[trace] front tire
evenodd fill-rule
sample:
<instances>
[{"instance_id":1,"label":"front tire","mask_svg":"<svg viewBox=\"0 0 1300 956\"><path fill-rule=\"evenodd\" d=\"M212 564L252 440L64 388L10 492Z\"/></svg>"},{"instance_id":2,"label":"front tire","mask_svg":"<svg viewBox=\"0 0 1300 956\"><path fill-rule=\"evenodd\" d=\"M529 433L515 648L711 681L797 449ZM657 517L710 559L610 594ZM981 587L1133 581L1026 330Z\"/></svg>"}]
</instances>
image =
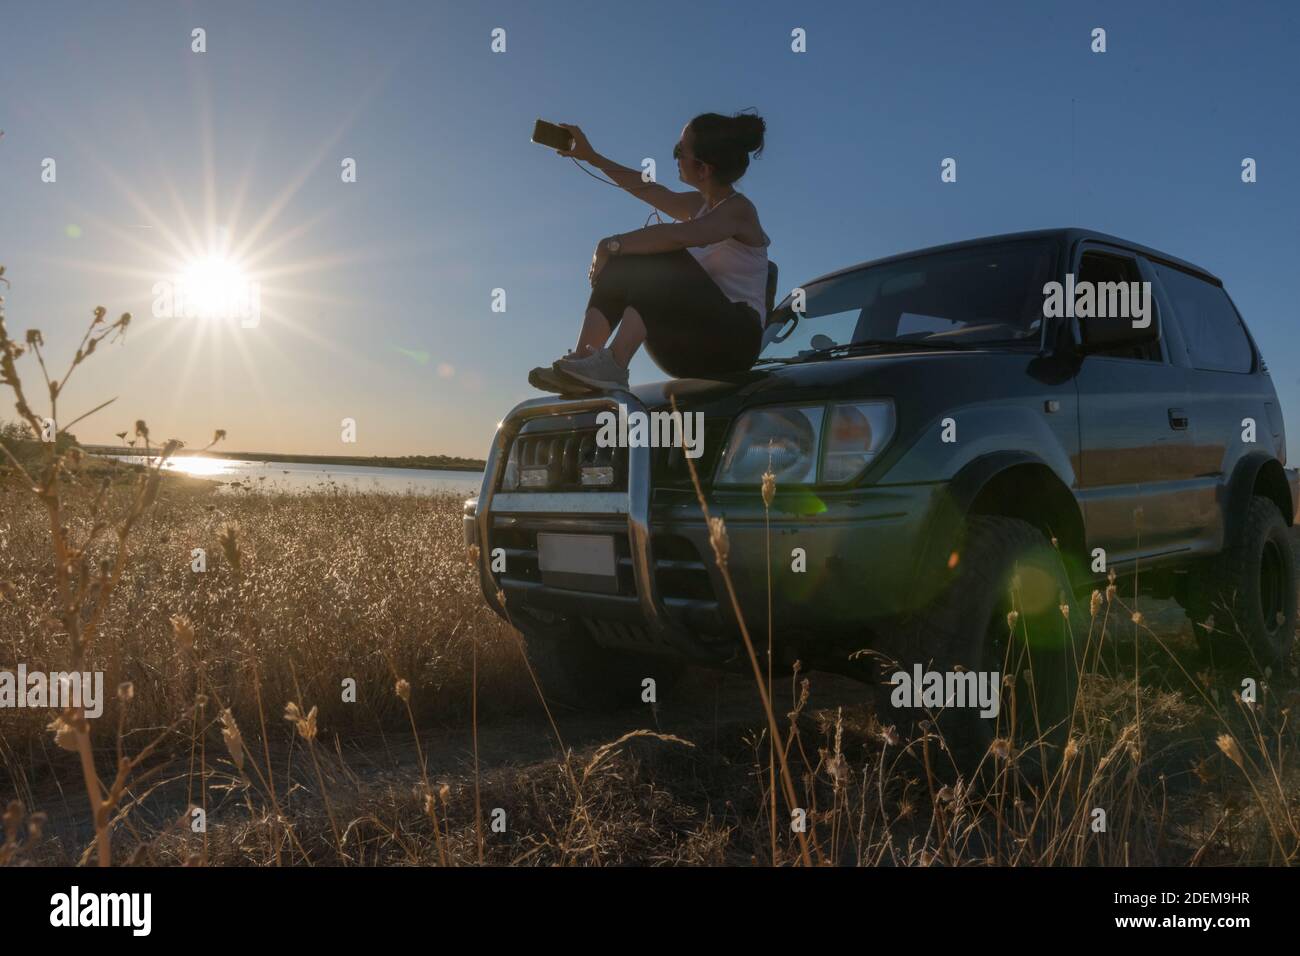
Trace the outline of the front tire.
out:
<instances>
[{"instance_id":1,"label":"front tire","mask_svg":"<svg viewBox=\"0 0 1300 956\"><path fill-rule=\"evenodd\" d=\"M1041 531L1024 521L1002 516L969 517L957 551L957 573L944 591L907 625L901 663L908 672L918 663L929 669L952 671L959 668L990 676L996 673L999 696L997 716L985 717L977 707L943 708L936 721L959 768L970 770L981 761L995 739L1010 740L1012 749L1030 755L1029 763L1050 762L1066 741L1077 695L1080 665L1075 651L1087 629L1086 619L1074 598L1062 557Z\"/></svg>"}]
</instances>

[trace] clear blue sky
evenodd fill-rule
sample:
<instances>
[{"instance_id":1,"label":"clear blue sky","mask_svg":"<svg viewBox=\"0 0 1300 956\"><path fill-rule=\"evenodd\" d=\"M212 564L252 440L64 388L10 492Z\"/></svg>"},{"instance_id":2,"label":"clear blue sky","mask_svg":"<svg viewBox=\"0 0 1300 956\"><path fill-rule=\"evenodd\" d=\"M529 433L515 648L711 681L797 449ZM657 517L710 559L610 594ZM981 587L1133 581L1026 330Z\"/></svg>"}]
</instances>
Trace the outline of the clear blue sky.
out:
<instances>
[{"instance_id":1,"label":"clear blue sky","mask_svg":"<svg viewBox=\"0 0 1300 956\"><path fill-rule=\"evenodd\" d=\"M1297 98L1300 88L1300 5L1289 3L842 2L448 3L233 2L174 4L150 2L6 4L0 23L0 255L14 286L6 293L10 331L39 325L55 356L69 355L93 304L138 314L125 347L95 356L62 407L73 414L116 394L118 404L75 430L83 440L103 440L143 416L156 434L203 443L217 426L229 430L228 449L352 454L484 454L496 420L530 391L525 373L571 346L587 295L586 268L597 238L643 224L649 208L527 140L536 117L581 124L599 151L629 166L654 156L668 186L676 182L670 151L684 122L697 113L755 108L768 121L768 148L739 186L757 203L783 289L829 270L889 253L979 235L1066 224L1097 228L1165 249L1222 275L1266 355L1288 416L1293 450L1300 446L1300 350L1294 289L1300 259ZM247 245L264 293L260 327L151 317L151 286L212 227ZM340 444L340 418L358 420L358 444ZM939 162L958 159L958 183L940 183ZM1258 160L1259 183L1241 184L1240 161ZM1090 30L1106 28L1108 53L1090 53ZM207 53L190 52L191 28L207 29ZM790 52L792 28L807 29L808 53ZM340 182L342 158L357 159L358 182ZM57 183L40 182L43 158L57 159ZM494 287L506 289L508 312L489 311ZM490 32L507 30L507 53L491 53ZM632 380L663 377L640 357Z\"/></svg>"}]
</instances>

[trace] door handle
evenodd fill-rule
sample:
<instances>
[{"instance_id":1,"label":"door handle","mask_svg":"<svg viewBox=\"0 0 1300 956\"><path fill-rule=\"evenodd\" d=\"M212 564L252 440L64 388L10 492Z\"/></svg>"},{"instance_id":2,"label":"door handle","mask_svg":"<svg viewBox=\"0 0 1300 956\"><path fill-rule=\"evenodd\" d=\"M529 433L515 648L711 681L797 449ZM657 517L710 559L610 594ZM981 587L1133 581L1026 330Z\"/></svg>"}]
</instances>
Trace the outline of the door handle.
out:
<instances>
[{"instance_id":1,"label":"door handle","mask_svg":"<svg viewBox=\"0 0 1300 956\"><path fill-rule=\"evenodd\" d=\"M1177 430L1184 430L1188 428L1189 423L1189 419L1185 410L1180 408L1168 408L1168 419L1171 428Z\"/></svg>"}]
</instances>

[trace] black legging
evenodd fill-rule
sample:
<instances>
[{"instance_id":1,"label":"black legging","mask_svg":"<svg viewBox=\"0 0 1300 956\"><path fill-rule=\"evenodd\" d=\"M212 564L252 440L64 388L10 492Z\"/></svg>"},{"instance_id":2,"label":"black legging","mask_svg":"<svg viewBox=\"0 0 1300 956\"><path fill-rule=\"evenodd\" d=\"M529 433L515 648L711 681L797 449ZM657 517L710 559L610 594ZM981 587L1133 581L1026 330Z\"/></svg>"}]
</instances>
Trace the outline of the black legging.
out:
<instances>
[{"instance_id":1,"label":"black legging","mask_svg":"<svg viewBox=\"0 0 1300 956\"><path fill-rule=\"evenodd\" d=\"M599 310L614 328L628 306L634 307L643 319L647 335L645 345L648 354L663 371L674 377L708 377L748 370L758 358L762 335L760 320L752 305L730 301L692 254L685 250L641 255L616 255L609 258L598 275L587 306Z\"/></svg>"}]
</instances>

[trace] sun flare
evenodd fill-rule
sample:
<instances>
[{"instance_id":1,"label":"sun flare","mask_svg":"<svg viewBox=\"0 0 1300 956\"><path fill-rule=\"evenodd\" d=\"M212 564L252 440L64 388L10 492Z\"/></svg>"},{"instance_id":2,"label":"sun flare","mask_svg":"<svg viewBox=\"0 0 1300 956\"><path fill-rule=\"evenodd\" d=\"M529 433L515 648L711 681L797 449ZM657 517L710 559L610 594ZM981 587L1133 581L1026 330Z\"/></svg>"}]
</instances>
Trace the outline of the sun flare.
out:
<instances>
[{"instance_id":1,"label":"sun flare","mask_svg":"<svg viewBox=\"0 0 1300 956\"><path fill-rule=\"evenodd\" d=\"M240 304L246 302L249 294L250 282L243 270L235 260L219 256L208 256L188 262L179 275L179 285L186 302L196 314L206 317L220 317L232 315Z\"/></svg>"}]
</instances>

